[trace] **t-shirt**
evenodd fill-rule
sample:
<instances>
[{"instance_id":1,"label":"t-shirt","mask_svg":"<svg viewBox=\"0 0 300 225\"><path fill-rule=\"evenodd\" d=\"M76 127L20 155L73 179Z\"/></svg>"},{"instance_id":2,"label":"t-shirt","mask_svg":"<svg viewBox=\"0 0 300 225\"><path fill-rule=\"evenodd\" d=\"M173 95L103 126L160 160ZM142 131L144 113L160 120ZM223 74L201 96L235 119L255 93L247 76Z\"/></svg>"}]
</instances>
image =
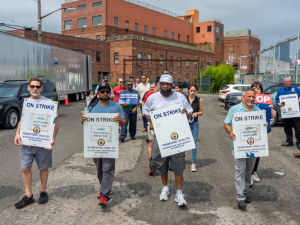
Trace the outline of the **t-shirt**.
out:
<instances>
[{"instance_id":1,"label":"t-shirt","mask_svg":"<svg viewBox=\"0 0 300 225\"><path fill-rule=\"evenodd\" d=\"M149 91L150 91L150 85L151 84L147 83L145 85L142 83L140 83L137 87L136 89L138 92L141 98L143 98L146 92ZM142 100L140 100L140 103L142 103Z\"/></svg>"},{"instance_id":2,"label":"t-shirt","mask_svg":"<svg viewBox=\"0 0 300 225\"><path fill-rule=\"evenodd\" d=\"M155 93L154 90L152 91L150 91L146 93L142 100L143 100L143 101L145 104L149 96Z\"/></svg>"},{"instance_id":3,"label":"t-shirt","mask_svg":"<svg viewBox=\"0 0 300 225\"><path fill-rule=\"evenodd\" d=\"M234 106L230 108L230 109L224 121L225 124L232 125L232 113L243 112L250 112L244 107L243 103L241 103L239 104ZM261 111L261 109L254 105L254 107L253 111ZM234 146L233 141L231 141L231 145Z\"/></svg>"},{"instance_id":4,"label":"t-shirt","mask_svg":"<svg viewBox=\"0 0 300 225\"><path fill-rule=\"evenodd\" d=\"M125 90L125 86L121 87L118 86L113 89L113 93L116 97L115 102L118 103L119 95L119 94Z\"/></svg>"},{"instance_id":5,"label":"t-shirt","mask_svg":"<svg viewBox=\"0 0 300 225\"><path fill-rule=\"evenodd\" d=\"M168 98L163 97L161 93L159 92L153 94L149 96L144 106L143 111L144 114L149 116L151 111L153 110L153 111L164 108L177 105L182 104L184 109L186 109L189 114L191 114L193 113L193 109L192 108L185 97L182 94L175 91L174 91L172 95Z\"/></svg>"},{"instance_id":6,"label":"t-shirt","mask_svg":"<svg viewBox=\"0 0 300 225\"><path fill-rule=\"evenodd\" d=\"M90 113L117 113L117 111L123 120L125 118L124 115L122 108L120 105L112 101L110 101L107 105L103 106L98 102L96 106L91 109ZM90 111L90 108L89 109Z\"/></svg>"},{"instance_id":7,"label":"t-shirt","mask_svg":"<svg viewBox=\"0 0 300 225\"><path fill-rule=\"evenodd\" d=\"M131 111L137 106L135 105L127 105L126 107L122 106L123 110L126 111ZM132 92L139 93L137 91L132 89L131 91L127 90L123 91L124 92ZM139 101L140 99L140 94L138 97Z\"/></svg>"}]
</instances>

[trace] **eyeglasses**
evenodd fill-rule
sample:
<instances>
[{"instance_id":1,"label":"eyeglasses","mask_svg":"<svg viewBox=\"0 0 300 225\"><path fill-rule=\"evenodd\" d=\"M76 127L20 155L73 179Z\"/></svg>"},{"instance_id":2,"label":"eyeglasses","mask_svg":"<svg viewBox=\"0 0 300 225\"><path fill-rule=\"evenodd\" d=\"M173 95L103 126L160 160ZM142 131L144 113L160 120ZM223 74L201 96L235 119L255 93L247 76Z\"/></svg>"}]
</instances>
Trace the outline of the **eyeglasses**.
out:
<instances>
[{"instance_id":1,"label":"eyeglasses","mask_svg":"<svg viewBox=\"0 0 300 225\"><path fill-rule=\"evenodd\" d=\"M31 89L32 87L34 89L35 88L40 89L41 87L42 86L29 85Z\"/></svg>"},{"instance_id":2,"label":"eyeglasses","mask_svg":"<svg viewBox=\"0 0 300 225\"><path fill-rule=\"evenodd\" d=\"M111 93L111 90L100 90L98 91L102 94L106 93L109 94Z\"/></svg>"},{"instance_id":3,"label":"eyeglasses","mask_svg":"<svg viewBox=\"0 0 300 225\"><path fill-rule=\"evenodd\" d=\"M123 83L123 81L119 81L119 83Z\"/></svg>"}]
</instances>

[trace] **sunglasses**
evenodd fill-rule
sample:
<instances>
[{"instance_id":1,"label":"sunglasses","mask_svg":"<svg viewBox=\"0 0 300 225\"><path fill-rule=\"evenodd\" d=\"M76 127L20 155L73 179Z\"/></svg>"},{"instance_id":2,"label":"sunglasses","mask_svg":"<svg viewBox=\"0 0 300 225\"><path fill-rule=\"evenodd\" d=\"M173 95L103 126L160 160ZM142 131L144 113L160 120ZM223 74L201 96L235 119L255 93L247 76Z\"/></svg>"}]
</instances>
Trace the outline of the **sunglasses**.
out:
<instances>
[{"instance_id":1,"label":"sunglasses","mask_svg":"<svg viewBox=\"0 0 300 225\"><path fill-rule=\"evenodd\" d=\"M123 83L123 81L119 81L119 83Z\"/></svg>"},{"instance_id":2,"label":"sunglasses","mask_svg":"<svg viewBox=\"0 0 300 225\"><path fill-rule=\"evenodd\" d=\"M42 87L40 86L29 85L31 89L32 87L34 89L35 88L40 89Z\"/></svg>"},{"instance_id":3,"label":"sunglasses","mask_svg":"<svg viewBox=\"0 0 300 225\"><path fill-rule=\"evenodd\" d=\"M111 93L111 90L100 90L98 91L102 94L106 93L109 94Z\"/></svg>"},{"instance_id":4,"label":"sunglasses","mask_svg":"<svg viewBox=\"0 0 300 225\"><path fill-rule=\"evenodd\" d=\"M145 80L147 78L142 78L140 79Z\"/></svg>"}]
</instances>

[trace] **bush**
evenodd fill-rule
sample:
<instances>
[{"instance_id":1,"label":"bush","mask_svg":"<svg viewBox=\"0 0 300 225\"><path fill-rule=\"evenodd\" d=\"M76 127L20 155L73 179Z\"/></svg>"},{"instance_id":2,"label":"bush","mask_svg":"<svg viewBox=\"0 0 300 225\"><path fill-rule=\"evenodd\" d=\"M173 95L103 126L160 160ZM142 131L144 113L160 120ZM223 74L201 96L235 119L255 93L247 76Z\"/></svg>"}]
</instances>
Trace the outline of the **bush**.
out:
<instances>
[{"instance_id":1,"label":"bush","mask_svg":"<svg viewBox=\"0 0 300 225\"><path fill-rule=\"evenodd\" d=\"M211 75L211 91L213 92L217 92L226 85L228 84L232 84L234 81L234 76L236 73L235 69L233 68L229 65L227 65L223 62L221 65L217 66L211 66L206 69L203 73L203 76L206 76Z\"/></svg>"}]
</instances>

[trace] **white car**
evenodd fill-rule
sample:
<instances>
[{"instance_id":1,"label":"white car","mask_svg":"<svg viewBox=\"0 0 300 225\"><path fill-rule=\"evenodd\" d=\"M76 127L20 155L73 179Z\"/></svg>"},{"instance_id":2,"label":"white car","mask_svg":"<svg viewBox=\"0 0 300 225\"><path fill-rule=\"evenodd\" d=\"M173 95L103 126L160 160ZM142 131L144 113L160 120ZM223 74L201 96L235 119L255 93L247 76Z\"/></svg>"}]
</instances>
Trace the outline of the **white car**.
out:
<instances>
[{"instance_id":1,"label":"white car","mask_svg":"<svg viewBox=\"0 0 300 225\"><path fill-rule=\"evenodd\" d=\"M226 99L227 94L242 92L243 92L247 89L251 87L251 85L247 84L229 84L231 85L227 85L222 89L220 90L219 94L218 99L220 102L224 102L225 97Z\"/></svg>"}]
</instances>

